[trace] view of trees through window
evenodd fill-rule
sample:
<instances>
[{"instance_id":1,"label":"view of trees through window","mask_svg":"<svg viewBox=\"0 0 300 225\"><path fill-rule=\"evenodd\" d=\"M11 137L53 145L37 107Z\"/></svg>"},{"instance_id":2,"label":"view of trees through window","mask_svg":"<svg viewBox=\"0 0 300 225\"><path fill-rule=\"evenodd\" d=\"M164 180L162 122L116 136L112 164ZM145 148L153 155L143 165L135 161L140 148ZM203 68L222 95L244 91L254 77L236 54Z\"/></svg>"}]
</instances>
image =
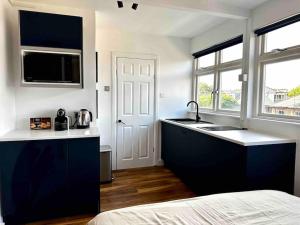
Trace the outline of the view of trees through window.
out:
<instances>
[{"instance_id":1,"label":"view of trees through window","mask_svg":"<svg viewBox=\"0 0 300 225\"><path fill-rule=\"evenodd\" d=\"M238 75L240 74L240 70L234 70L232 71L228 71L221 74L221 87L219 104L219 108L224 110L228 110L239 111L241 103L241 84L238 80ZM213 75L209 75L205 76L201 76L199 79L198 88L198 102L200 107L207 108L212 108L213 104L213 98L212 93L214 89L213 86Z\"/></svg>"},{"instance_id":2,"label":"view of trees through window","mask_svg":"<svg viewBox=\"0 0 300 225\"><path fill-rule=\"evenodd\" d=\"M224 110L240 111L241 101L241 91L242 85L238 78L241 73L241 69L236 69L238 70L233 70L222 72L221 71L220 80L220 96L221 94L220 101L220 105L219 107Z\"/></svg>"},{"instance_id":3,"label":"view of trees through window","mask_svg":"<svg viewBox=\"0 0 300 225\"><path fill-rule=\"evenodd\" d=\"M198 103L201 108L207 108L212 109L213 107L213 98L212 94L214 87L214 74L209 74L207 75L198 77Z\"/></svg>"}]
</instances>

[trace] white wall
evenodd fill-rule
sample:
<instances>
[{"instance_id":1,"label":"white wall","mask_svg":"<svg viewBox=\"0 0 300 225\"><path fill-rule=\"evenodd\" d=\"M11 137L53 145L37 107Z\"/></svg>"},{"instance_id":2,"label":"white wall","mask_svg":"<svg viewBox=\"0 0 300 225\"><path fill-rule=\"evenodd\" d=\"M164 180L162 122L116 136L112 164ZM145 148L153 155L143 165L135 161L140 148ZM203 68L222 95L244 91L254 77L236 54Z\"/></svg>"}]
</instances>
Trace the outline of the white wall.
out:
<instances>
[{"instance_id":1,"label":"white wall","mask_svg":"<svg viewBox=\"0 0 300 225\"><path fill-rule=\"evenodd\" d=\"M252 12L253 26L253 30L273 23L286 18L293 15L300 13L300 0L288 0L284 1L280 0L270 0L257 8ZM295 171L296 171L295 178L295 194L300 196L300 131L300 124L296 124L280 122L271 121L258 119L248 119L249 128L267 132L271 132L275 134L286 136L297 140L296 160L296 164Z\"/></svg>"},{"instance_id":2,"label":"white wall","mask_svg":"<svg viewBox=\"0 0 300 225\"><path fill-rule=\"evenodd\" d=\"M270 0L253 10L252 14L253 24L253 29L260 28L273 23L275 22L300 13L300 1L298 0Z\"/></svg>"},{"instance_id":3,"label":"white wall","mask_svg":"<svg viewBox=\"0 0 300 225\"><path fill-rule=\"evenodd\" d=\"M203 50L212 46L216 44L218 44L243 34L246 24L246 20L227 20L226 22L211 29L207 31L201 35L192 39L191 44L191 53L194 53Z\"/></svg>"},{"instance_id":4,"label":"white wall","mask_svg":"<svg viewBox=\"0 0 300 225\"><path fill-rule=\"evenodd\" d=\"M1 0L0 3L0 135L15 128L15 100L14 79L15 73L13 64L14 60L15 44L16 41L15 36L15 32L12 28L12 18L14 18L14 11L12 7L7 0ZM0 206L0 224L4 223L3 222L1 214L1 204Z\"/></svg>"},{"instance_id":5,"label":"white wall","mask_svg":"<svg viewBox=\"0 0 300 225\"><path fill-rule=\"evenodd\" d=\"M252 31L258 28L268 25L296 14L300 13L300 0L288 0L284 1L280 0L269 0L252 11ZM300 124L296 124L264 120L256 118L248 118L247 123L249 128L251 129L288 137L293 138L297 140L297 147L295 185L295 194L300 196L300 132L299 134ZM229 39L243 33L246 23L242 21L233 21L231 20L219 26L192 40L191 51L192 53L204 49L213 45ZM209 115L205 114L202 118L209 121L219 123L235 125L239 125L239 119L231 117ZM259 75L255 73L254 76ZM248 104L252 104L250 101Z\"/></svg>"},{"instance_id":6,"label":"white wall","mask_svg":"<svg viewBox=\"0 0 300 225\"><path fill-rule=\"evenodd\" d=\"M111 105L112 99L111 92L104 92L104 86L112 86L111 58L112 52L121 52L154 54L158 56L159 60L158 84L159 92L164 94L165 98L159 98L159 117L178 117L185 116L186 112L186 103L191 99L192 58L189 52L190 44L190 39L167 37L122 32L117 30L104 30L98 27L96 30L96 48L99 53L99 75L100 89L99 108L99 124L101 135L101 144L107 144L112 145L111 110ZM115 158L112 159L115 167ZM115 156L115 150L113 150L113 156Z\"/></svg>"},{"instance_id":7,"label":"white wall","mask_svg":"<svg viewBox=\"0 0 300 225\"><path fill-rule=\"evenodd\" d=\"M16 85L16 118L17 128L23 129L29 128L29 118L32 117L49 116L53 118L56 116L56 111L60 108L66 108L68 115L74 115L73 112L78 111L82 108L86 108L92 111L95 116L96 109L96 74L95 47L95 15L94 11L82 10L69 8L55 7L47 5L40 5L34 7L34 11L41 11L62 14L79 16L83 17L83 65L84 89L60 88L23 87L20 85L21 77L20 63L16 59L14 61L18 68L18 73L15 85ZM15 24L15 29L17 29L17 24ZM30 8L27 10L33 10Z\"/></svg>"},{"instance_id":8,"label":"white wall","mask_svg":"<svg viewBox=\"0 0 300 225\"><path fill-rule=\"evenodd\" d=\"M15 125L15 98L14 79L15 73L13 63L14 65L14 53L16 40L15 37L16 32L13 30L11 25L13 24L12 18L14 17L14 12L11 6L7 0L1 0L0 3L0 135L10 130L14 129Z\"/></svg>"}]
</instances>

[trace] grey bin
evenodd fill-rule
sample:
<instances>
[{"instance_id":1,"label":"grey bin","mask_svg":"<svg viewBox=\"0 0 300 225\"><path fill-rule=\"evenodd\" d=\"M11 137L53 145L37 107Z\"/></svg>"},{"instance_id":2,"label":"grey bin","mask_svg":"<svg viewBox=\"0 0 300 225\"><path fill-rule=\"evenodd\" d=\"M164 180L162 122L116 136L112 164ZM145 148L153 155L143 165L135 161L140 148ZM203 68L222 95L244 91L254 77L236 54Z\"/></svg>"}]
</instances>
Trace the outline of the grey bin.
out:
<instances>
[{"instance_id":1,"label":"grey bin","mask_svg":"<svg viewBox=\"0 0 300 225\"><path fill-rule=\"evenodd\" d=\"M112 150L110 146L108 145L104 145L100 146L100 183L107 183L112 181Z\"/></svg>"}]
</instances>

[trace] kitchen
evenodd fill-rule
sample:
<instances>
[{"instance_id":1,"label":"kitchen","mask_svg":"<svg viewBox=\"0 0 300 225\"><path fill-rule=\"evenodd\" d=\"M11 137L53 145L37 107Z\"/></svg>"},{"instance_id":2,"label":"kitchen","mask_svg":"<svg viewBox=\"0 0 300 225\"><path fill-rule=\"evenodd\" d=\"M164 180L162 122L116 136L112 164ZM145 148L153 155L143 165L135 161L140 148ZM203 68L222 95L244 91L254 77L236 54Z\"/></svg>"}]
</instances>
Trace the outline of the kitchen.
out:
<instances>
[{"instance_id":1,"label":"kitchen","mask_svg":"<svg viewBox=\"0 0 300 225\"><path fill-rule=\"evenodd\" d=\"M299 2L290 0L287 5L279 1L258 1L243 4L217 1L217 6L193 3L197 10L193 11L184 2L158 3L141 2L135 10L131 6L131 1L124 1L123 7L118 8L117 1L77 1L73 2L29 1L6 1L1 3L1 29L5 35L1 35L1 73L6 74L1 79L0 122L1 142L47 141L53 150L62 142L65 156L71 154L71 146L75 147L73 160L83 158L76 168L86 168L86 172L82 171L82 176L74 177L74 181L79 185L87 174L93 175L91 200L72 208L72 201L63 207L67 211L88 211L89 206L94 209L90 211L94 216L100 211L95 205L101 205L101 200L96 192L96 181L100 171L94 168L100 167L99 150L100 145L109 145L112 150L112 169L117 171L130 168L160 166L164 165L173 171L182 180L193 166L182 169L179 164L172 164L172 160L166 156L164 150L168 149L163 131L167 125L187 129L182 131L208 135L210 140L218 147L216 138L235 143L238 147L250 150L252 146L281 146L276 156L266 151L266 160L275 157L276 161L285 158L278 167L263 168L263 162L256 169L270 179L264 183L260 181L249 187L237 187L244 178L238 177L231 172L239 167L232 167L225 165L229 172L220 173L223 167L205 169L213 175L219 174L232 174L228 178L235 187L224 185L224 189L219 189L214 181L202 190L193 179L194 172L186 176L192 180L190 187L200 195L233 191L260 189L271 189L280 190L299 196L299 159L298 152L299 129L298 118L285 118L281 114L279 117L253 116L257 110L256 101L259 97L255 73L256 57L254 53L256 35L253 31L299 13ZM63 45L63 49L77 49L81 58L76 60L81 68L81 79L76 87L58 86L40 82L36 84L26 84L26 72L19 50L33 50L26 48L20 48L19 10L75 18L82 18L81 47ZM234 39L243 34L242 44L238 42L243 50L241 58L223 65L217 57L223 49L233 47L232 43L214 50L217 52L215 58L219 65L202 70L194 69L198 59L204 56L202 51ZM222 68L239 70L232 83L241 85L241 92L224 93L239 99L233 103L240 106L239 110L223 110L222 98L218 98L217 88L222 92ZM206 81L216 89L213 94L208 94L213 101L207 106L198 101L198 90L202 77L207 77ZM36 118L32 127L39 126L39 118L51 118L51 130L30 131L30 119ZM192 104L186 107L190 99L200 103L199 115L207 124L187 124L189 119L196 119L196 107ZM80 125L85 125L83 117L91 117L90 128L82 129L72 129L77 117ZM200 127L217 127L222 126L247 129L224 131L208 131ZM77 189L69 190L71 196L81 196L88 191L82 184ZM70 25L71 29L64 28L67 34L73 33L76 26ZM84 158L80 153L80 149L92 153ZM68 170L69 166L64 166L65 174L74 173ZM65 131L55 131L56 123ZM171 121L165 119L184 119L188 121ZM57 212L68 216L63 209L58 209ZM187 143L187 150L197 145ZM56 23L51 19L57 29L63 22ZM52 30L39 28L44 34ZM43 46L58 50L60 46ZM92 144L79 144L90 139ZM249 175L258 177L254 169ZM49 207L59 200L54 198ZM1 205L3 214L8 209ZM133 106L132 100L141 102ZM67 160L63 165L68 165L73 163ZM220 158L227 158L216 152ZM81 115L75 116L82 108ZM210 77L211 71L217 75ZM282 178L275 175L286 174ZM134 81L130 75L135 75ZM71 183L64 186L69 188ZM246 163L246 167L252 164ZM4 147L10 149L15 147Z\"/></svg>"}]
</instances>

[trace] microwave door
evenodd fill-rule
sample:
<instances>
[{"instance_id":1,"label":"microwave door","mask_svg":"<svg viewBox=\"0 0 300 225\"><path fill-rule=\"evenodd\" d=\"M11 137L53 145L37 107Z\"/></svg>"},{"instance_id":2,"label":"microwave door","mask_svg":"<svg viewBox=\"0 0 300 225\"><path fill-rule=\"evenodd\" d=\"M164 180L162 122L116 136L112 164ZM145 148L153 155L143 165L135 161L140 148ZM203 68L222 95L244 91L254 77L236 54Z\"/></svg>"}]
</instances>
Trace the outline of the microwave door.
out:
<instances>
[{"instance_id":1,"label":"microwave door","mask_svg":"<svg viewBox=\"0 0 300 225\"><path fill-rule=\"evenodd\" d=\"M23 53L23 76L25 82L44 83L79 84L81 83L81 55L79 54L60 53L46 52L27 51Z\"/></svg>"}]
</instances>

